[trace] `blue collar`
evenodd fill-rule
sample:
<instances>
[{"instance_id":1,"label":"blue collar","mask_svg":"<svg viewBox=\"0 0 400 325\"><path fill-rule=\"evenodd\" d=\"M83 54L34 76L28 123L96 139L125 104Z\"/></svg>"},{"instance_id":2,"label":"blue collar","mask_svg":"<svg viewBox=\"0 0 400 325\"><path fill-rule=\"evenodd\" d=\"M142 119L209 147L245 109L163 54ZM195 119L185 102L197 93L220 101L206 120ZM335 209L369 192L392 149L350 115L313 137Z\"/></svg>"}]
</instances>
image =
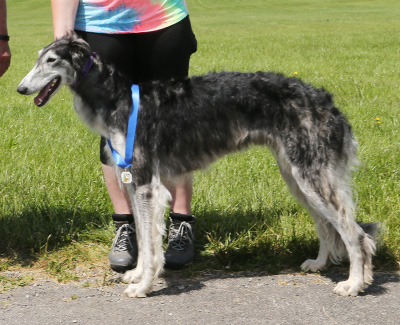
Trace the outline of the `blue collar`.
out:
<instances>
[{"instance_id":1,"label":"blue collar","mask_svg":"<svg viewBox=\"0 0 400 325\"><path fill-rule=\"evenodd\" d=\"M132 165L133 151L134 147L135 137L137 122L139 107L140 96L139 91L139 86L134 84L131 86L133 106L129 118L128 123L127 134L126 138L125 159L123 159L117 151L113 148L109 139L107 139L110 148L112 152L113 157L117 165L122 168L127 169Z\"/></svg>"},{"instance_id":2,"label":"blue collar","mask_svg":"<svg viewBox=\"0 0 400 325\"><path fill-rule=\"evenodd\" d=\"M82 76L80 79L76 79L71 85L72 86L76 86L80 84L87 76L93 64L95 58L97 54L96 52L93 52L89 59L86 63L84 67L83 66Z\"/></svg>"}]
</instances>

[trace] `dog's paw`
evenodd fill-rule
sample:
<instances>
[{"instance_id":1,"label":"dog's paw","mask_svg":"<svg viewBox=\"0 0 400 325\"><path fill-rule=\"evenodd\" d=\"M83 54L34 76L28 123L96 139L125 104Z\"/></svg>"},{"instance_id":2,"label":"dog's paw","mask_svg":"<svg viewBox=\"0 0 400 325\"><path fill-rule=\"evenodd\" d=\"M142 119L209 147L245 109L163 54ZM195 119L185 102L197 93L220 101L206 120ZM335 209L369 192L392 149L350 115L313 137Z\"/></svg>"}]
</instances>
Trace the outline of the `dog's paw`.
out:
<instances>
[{"instance_id":1,"label":"dog's paw","mask_svg":"<svg viewBox=\"0 0 400 325\"><path fill-rule=\"evenodd\" d=\"M123 282L130 283L136 283L140 282L140 281L142 277L142 272L136 269L134 269L126 272L123 277Z\"/></svg>"},{"instance_id":2,"label":"dog's paw","mask_svg":"<svg viewBox=\"0 0 400 325\"><path fill-rule=\"evenodd\" d=\"M363 283L358 283L352 280L346 280L348 281L339 282L335 288L334 287L334 292L339 295L344 296L357 296L359 292L362 292L364 287Z\"/></svg>"},{"instance_id":3,"label":"dog's paw","mask_svg":"<svg viewBox=\"0 0 400 325\"><path fill-rule=\"evenodd\" d=\"M324 269L326 265L326 263L323 263L317 260L312 259L308 259L301 265L301 269L304 271L307 271L316 272Z\"/></svg>"},{"instance_id":4,"label":"dog's paw","mask_svg":"<svg viewBox=\"0 0 400 325\"><path fill-rule=\"evenodd\" d=\"M131 284L125 289L124 294L125 294L129 297L134 298L144 298L147 296L145 290L141 290L139 285L137 284Z\"/></svg>"}]
</instances>

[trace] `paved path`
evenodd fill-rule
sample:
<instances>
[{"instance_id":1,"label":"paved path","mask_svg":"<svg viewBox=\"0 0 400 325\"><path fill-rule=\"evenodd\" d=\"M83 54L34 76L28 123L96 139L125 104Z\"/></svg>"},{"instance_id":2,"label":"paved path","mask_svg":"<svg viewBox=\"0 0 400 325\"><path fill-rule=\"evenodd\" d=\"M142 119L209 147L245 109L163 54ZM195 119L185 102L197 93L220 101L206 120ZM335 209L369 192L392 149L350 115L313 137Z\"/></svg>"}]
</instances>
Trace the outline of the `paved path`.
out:
<instances>
[{"instance_id":1,"label":"paved path","mask_svg":"<svg viewBox=\"0 0 400 325\"><path fill-rule=\"evenodd\" d=\"M211 275L193 279L182 279L178 273L169 276L156 285L155 290L148 298L134 299L125 297L122 293L126 285L120 284L104 287L84 287L71 284L62 285L50 282L38 283L0 294L0 324L8 325L39 324L139 324L299 324L400 324L400 276L396 274L376 274L373 285L358 297L339 297L332 292L334 283L344 279L343 274L331 274L319 275L285 274L270 276L252 274L242 275Z\"/></svg>"}]
</instances>

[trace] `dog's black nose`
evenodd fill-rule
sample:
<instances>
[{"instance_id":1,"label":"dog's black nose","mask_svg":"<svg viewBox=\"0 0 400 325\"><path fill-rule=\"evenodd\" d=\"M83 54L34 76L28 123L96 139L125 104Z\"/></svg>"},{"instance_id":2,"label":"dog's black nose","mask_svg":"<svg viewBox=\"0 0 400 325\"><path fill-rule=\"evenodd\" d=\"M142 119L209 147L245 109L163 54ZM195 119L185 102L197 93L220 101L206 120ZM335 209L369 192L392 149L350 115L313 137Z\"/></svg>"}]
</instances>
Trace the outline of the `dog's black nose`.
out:
<instances>
[{"instance_id":1,"label":"dog's black nose","mask_svg":"<svg viewBox=\"0 0 400 325\"><path fill-rule=\"evenodd\" d=\"M18 85L17 91L21 94L26 94L27 92L27 87L19 86Z\"/></svg>"}]
</instances>

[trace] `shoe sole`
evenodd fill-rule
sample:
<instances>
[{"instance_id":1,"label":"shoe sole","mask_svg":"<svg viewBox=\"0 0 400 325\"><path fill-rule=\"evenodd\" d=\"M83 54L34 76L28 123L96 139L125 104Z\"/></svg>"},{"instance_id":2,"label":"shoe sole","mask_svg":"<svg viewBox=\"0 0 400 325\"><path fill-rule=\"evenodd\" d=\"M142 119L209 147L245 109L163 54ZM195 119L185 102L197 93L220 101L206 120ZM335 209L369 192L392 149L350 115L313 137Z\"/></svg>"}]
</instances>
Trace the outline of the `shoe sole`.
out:
<instances>
[{"instance_id":1,"label":"shoe sole","mask_svg":"<svg viewBox=\"0 0 400 325\"><path fill-rule=\"evenodd\" d=\"M165 263L164 267L167 269L174 270L180 270L186 267L187 266L191 265L194 262L192 261L189 262L185 264L179 264L169 263Z\"/></svg>"},{"instance_id":2,"label":"shoe sole","mask_svg":"<svg viewBox=\"0 0 400 325\"><path fill-rule=\"evenodd\" d=\"M125 273L125 272L133 269L137 266L135 265L112 265L111 263L110 267L114 272L121 273Z\"/></svg>"}]
</instances>

